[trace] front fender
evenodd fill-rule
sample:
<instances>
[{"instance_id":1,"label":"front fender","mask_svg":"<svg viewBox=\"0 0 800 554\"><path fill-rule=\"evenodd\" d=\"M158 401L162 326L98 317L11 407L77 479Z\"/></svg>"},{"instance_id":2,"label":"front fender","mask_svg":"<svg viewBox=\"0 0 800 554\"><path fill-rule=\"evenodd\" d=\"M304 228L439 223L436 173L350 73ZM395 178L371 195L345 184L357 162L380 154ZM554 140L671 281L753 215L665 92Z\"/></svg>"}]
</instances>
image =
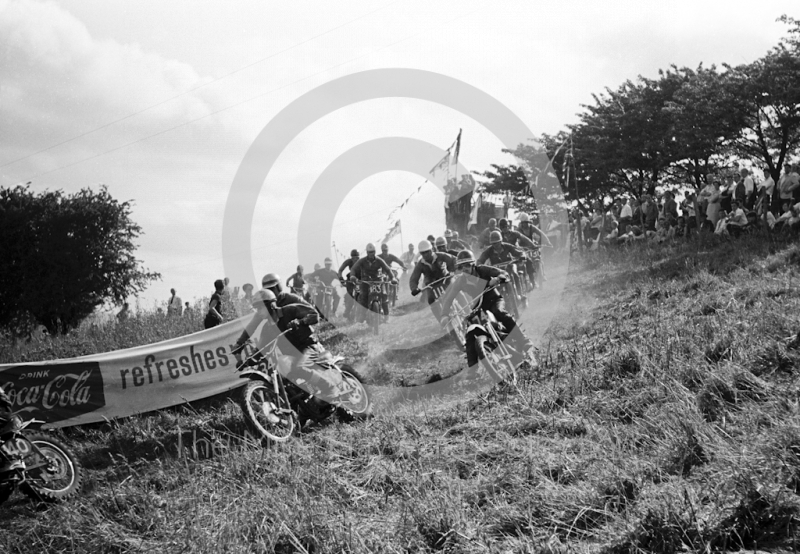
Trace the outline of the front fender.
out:
<instances>
[{"instance_id":1,"label":"front fender","mask_svg":"<svg viewBox=\"0 0 800 554\"><path fill-rule=\"evenodd\" d=\"M273 379L268 373L260 371L254 370L244 370L239 375L240 378L246 378L256 380L260 380L269 382Z\"/></svg>"}]
</instances>

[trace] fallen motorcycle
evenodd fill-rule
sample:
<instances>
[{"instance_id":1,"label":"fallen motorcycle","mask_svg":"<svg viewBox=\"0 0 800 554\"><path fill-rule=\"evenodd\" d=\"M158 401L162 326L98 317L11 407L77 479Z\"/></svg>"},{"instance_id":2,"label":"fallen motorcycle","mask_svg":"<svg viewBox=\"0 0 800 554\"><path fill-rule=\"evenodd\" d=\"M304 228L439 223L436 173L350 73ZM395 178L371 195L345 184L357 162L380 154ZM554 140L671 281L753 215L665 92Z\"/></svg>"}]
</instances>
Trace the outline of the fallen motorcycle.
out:
<instances>
[{"instance_id":1,"label":"fallen motorcycle","mask_svg":"<svg viewBox=\"0 0 800 554\"><path fill-rule=\"evenodd\" d=\"M320 422L337 412L343 419L350 420L369 416L372 408L371 400L357 373L347 365L342 363L343 357L321 356L313 361L327 371L335 371L341 378L341 385L335 398L323 400L321 391L313 391L309 383L296 383L285 377L278 371L279 363L291 368L291 358L279 353L277 346L279 338L289 331L285 331L260 349L256 349L237 365L240 377L248 379L240 400L242 410L250 426L262 436L275 442L285 442L308 421ZM249 341L233 353L237 356L248 346L253 347Z\"/></svg>"},{"instance_id":2,"label":"fallen motorcycle","mask_svg":"<svg viewBox=\"0 0 800 554\"><path fill-rule=\"evenodd\" d=\"M28 430L28 426L45 422L33 419L24 422L13 413L11 418L0 425L0 466L5 470L0 473L0 504L8 499L16 488L34 500L49 502L56 502L67 499L79 493L82 485L83 471L81 465L72 451L59 440L45 434Z\"/></svg>"}]
</instances>

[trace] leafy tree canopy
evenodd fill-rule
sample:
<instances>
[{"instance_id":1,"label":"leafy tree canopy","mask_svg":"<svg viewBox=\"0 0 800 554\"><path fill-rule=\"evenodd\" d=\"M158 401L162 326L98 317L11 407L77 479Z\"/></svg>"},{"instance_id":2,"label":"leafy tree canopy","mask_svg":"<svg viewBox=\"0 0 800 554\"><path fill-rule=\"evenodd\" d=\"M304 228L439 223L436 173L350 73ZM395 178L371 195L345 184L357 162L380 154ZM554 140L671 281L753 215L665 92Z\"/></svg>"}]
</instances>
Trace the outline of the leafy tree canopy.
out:
<instances>
[{"instance_id":1,"label":"leafy tree canopy","mask_svg":"<svg viewBox=\"0 0 800 554\"><path fill-rule=\"evenodd\" d=\"M97 193L87 188L68 196L61 191L33 193L27 185L0 189L0 264L0 284L4 293L0 296L0 326L11 328L32 317L53 333L65 333L107 301L121 303L128 296L144 289L151 280L160 279L160 274L147 271L134 256L136 238L143 232L131 219L131 206L129 202L119 202L111 197L104 185Z\"/></svg>"}]
</instances>

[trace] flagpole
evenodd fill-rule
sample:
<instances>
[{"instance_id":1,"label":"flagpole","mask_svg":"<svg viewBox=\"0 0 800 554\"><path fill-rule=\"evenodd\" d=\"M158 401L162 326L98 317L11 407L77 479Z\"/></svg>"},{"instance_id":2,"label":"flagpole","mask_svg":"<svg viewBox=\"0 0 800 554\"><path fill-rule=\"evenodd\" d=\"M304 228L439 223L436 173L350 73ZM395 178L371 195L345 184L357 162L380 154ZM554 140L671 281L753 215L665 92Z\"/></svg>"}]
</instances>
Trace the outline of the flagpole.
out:
<instances>
[{"instance_id":1,"label":"flagpole","mask_svg":"<svg viewBox=\"0 0 800 554\"><path fill-rule=\"evenodd\" d=\"M334 255L336 259L337 268L341 266L340 265L338 261L338 249L336 248L335 241L332 242L332 243L334 251Z\"/></svg>"}]
</instances>

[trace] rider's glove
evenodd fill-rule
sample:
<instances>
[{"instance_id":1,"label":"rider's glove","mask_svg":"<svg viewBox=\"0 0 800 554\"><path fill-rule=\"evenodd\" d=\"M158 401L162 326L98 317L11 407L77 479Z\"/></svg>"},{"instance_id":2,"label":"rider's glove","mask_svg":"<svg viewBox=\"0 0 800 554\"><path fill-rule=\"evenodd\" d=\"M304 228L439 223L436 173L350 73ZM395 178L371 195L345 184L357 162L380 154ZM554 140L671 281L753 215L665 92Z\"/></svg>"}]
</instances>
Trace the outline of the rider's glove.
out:
<instances>
[{"instance_id":1,"label":"rider's glove","mask_svg":"<svg viewBox=\"0 0 800 554\"><path fill-rule=\"evenodd\" d=\"M416 296L420 294L420 289L415 287L415 288L411 290L411 292L412 296Z\"/></svg>"},{"instance_id":2,"label":"rider's glove","mask_svg":"<svg viewBox=\"0 0 800 554\"><path fill-rule=\"evenodd\" d=\"M293 319L295 320L291 320L287 325L288 330L295 330L299 328L300 326L300 321L297 319Z\"/></svg>"},{"instance_id":3,"label":"rider's glove","mask_svg":"<svg viewBox=\"0 0 800 554\"><path fill-rule=\"evenodd\" d=\"M493 287L498 285L500 281L500 278L498 277L494 277L490 279L488 283L488 287Z\"/></svg>"},{"instance_id":4,"label":"rider's glove","mask_svg":"<svg viewBox=\"0 0 800 554\"><path fill-rule=\"evenodd\" d=\"M396 285L398 284L398 280L396 279L392 279L391 282L391 284Z\"/></svg>"}]
</instances>

